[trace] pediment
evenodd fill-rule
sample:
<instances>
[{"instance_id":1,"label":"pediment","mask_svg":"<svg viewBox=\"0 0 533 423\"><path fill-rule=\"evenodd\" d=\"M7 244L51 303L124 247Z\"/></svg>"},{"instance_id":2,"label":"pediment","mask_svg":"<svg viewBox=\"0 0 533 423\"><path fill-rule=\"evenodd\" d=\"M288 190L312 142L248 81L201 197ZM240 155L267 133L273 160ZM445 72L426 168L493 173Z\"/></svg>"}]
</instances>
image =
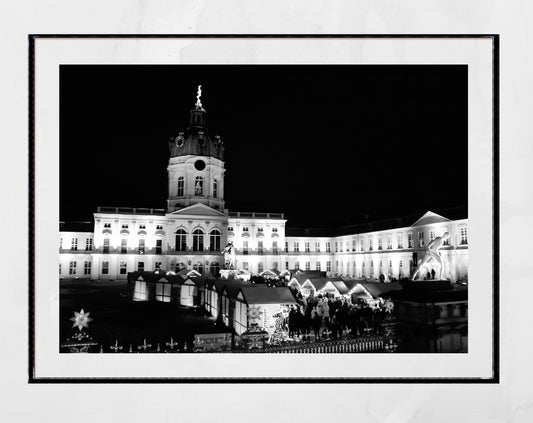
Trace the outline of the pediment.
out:
<instances>
[{"instance_id":1,"label":"pediment","mask_svg":"<svg viewBox=\"0 0 533 423\"><path fill-rule=\"evenodd\" d=\"M210 217L208 216L215 217L227 217L225 213L221 212L201 203L198 203L173 212L166 215L169 217L182 216L195 216Z\"/></svg>"},{"instance_id":2,"label":"pediment","mask_svg":"<svg viewBox=\"0 0 533 423\"><path fill-rule=\"evenodd\" d=\"M442 216L437 214L430 211L427 211L424 215L411 225L412 226L422 226L424 225L440 223L449 222L450 220Z\"/></svg>"}]
</instances>

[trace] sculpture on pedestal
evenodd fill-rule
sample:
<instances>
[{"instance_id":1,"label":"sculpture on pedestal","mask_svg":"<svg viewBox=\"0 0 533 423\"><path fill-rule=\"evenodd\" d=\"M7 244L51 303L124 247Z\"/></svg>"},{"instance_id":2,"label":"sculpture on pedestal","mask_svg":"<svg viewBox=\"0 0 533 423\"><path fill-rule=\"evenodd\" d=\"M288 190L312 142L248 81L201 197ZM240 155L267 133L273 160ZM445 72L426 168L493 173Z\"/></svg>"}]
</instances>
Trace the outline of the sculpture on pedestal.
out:
<instances>
[{"instance_id":1,"label":"sculpture on pedestal","mask_svg":"<svg viewBox=\"0 0 533 423\"><path fill-rule=\"evenodd\" d=\"M231 241L227 243L227 244L223 251L220 253L224 255L224 265L225 269L230 270L235 270L235 249L232 242Z\"/></svg>"},{"instance_id":2,"label":"sculpture on pedestal","mask_svg":"<svg viewBox=\"0 0 533 423\"><path fill-rule=\"evenodd\" d=\"M443 265L440 251L439 250L444 244L446 240L448 240L450 236L449 232L444 232L442 236L438 237L433 240L428 244L426 254L417 267L412 277L413 282L417 276L422 268L431 261L435 261L439 268L438 275L438 279L440 280L442 276Z\"/></svg>"}]
</instances>

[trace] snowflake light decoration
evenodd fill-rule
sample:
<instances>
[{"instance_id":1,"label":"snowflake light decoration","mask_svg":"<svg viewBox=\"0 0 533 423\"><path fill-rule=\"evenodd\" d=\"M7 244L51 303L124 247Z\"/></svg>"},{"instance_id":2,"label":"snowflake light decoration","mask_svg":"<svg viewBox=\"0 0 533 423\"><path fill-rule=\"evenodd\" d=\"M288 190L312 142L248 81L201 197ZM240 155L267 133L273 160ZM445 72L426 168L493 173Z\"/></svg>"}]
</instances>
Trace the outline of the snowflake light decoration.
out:
<instances>
[{"instance_id":1,"label":"snowflake light decoration","mask_svg":"<svg viewBox=\"0 0 533 423\"><path fill-rule=\"evenodd\" d=\"M88 328L89 324L89 322L93 320L93 319L89 317L90 313L90 312L85 313L83 309L83 307L80 312L74 312L74 317L70 318L70 320L74 322L73 326L71 327L77 327L81 332L84 328Z\"/></svg>"}]
</instances>

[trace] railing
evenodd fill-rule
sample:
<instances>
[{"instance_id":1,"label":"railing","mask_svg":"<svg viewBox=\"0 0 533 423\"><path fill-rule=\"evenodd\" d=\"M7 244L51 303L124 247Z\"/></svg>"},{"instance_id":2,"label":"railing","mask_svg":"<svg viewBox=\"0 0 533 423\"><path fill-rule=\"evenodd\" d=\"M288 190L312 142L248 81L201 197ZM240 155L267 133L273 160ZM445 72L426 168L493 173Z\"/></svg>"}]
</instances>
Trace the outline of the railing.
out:
<instances>
[{"instance_id":1,"label":"railing","mask_svg":"<svg viewBox=\"0 0 533 423\"><path fill-rule=\"evenodd\" d=\"M97 206L97 213L104 213L127 214L134 214L155 215L165 215L165 209L142 208L120 207L113 207Z\"/></svg>"},{"instance_id":2,"label":"railing","mask_svg":"<svg viewBox=\"0 0 533 423\"><path fill-rule=\"evenodd\" d=\"M381 336L372 336L370 337L364 337L334 341L326 341L310 343L301 343L275 346L271 346L261 349L254 349L242 351L249 353L360 353L381 352L385 352L386 339Z\"/></svg>"},{"instance_id":3,"label":"railing","mask_svg":"<svg viewBox=\"0 0 533 423\"><path fill-rule=\"evenodd\" d=\"M277 219L284 219L284 213L265 213L245 212L229 212L229 217L244 218L256 218Z\"/></svg>"}]
</instances>

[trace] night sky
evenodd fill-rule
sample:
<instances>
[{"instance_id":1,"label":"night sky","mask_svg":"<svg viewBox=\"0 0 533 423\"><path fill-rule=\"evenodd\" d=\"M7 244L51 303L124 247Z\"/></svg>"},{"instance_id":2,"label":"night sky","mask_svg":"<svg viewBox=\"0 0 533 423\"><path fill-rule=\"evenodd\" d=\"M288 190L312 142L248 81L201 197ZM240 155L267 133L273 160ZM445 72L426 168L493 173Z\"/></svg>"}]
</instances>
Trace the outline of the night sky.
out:
<instances>
[{"instance_id":1,"label":"night sky","mask_svg":"<svg viewBox=\"0 0 533 423\"><path fill-rule=\"evenodd\" d=\"M287 226L327 227L408 215L467 205L467 66L363 66L359 65L285 66L198 66L194 65L94 66L62 65L60 69L60 221L91 220L97 206L116 206L166 208L168 141L188 126L190 109L194 107L197 85L202 84L202 101L211 135L220 134L225 144L225 207L233 211L284 212L289 220Z\"/></svg>"}]
</instances>

